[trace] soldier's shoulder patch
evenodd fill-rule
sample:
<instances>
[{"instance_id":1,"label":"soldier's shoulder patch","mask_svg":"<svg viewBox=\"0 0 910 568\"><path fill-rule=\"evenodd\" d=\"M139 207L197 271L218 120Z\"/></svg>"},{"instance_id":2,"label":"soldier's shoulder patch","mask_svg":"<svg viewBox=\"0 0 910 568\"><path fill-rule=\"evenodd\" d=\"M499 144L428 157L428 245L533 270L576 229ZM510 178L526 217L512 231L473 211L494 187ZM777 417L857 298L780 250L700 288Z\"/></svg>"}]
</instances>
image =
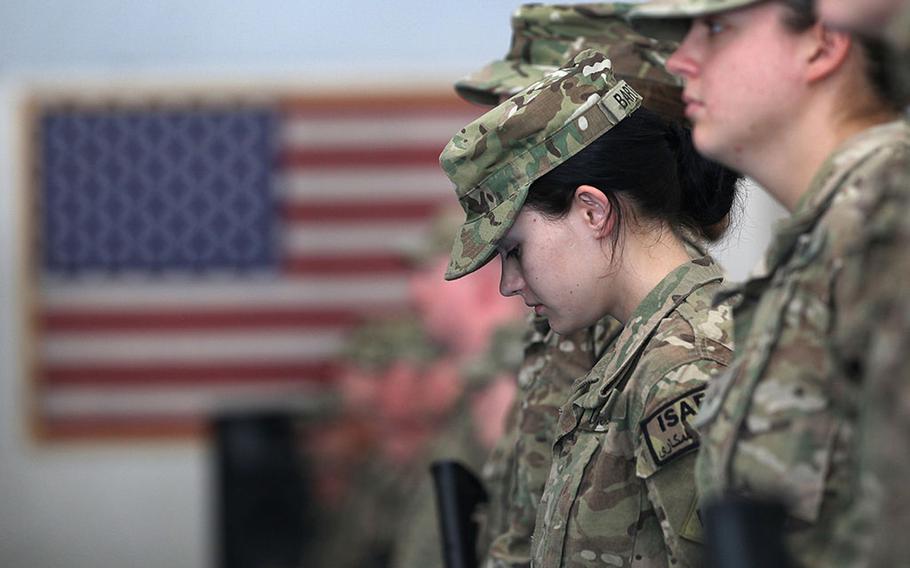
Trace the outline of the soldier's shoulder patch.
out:
<instances>
[{"instance_id":1,"label":"soldier's shoulder patch","mask_svg":"<svg viewBox=\"0 0 910 568\"><path fill-rule=\"evenodd\" d=\"M699 442L698 438L694 436L688 423L697 415L704 398L706 385L688 391L664 403L646 417L640 424L645 443L656 465L661 466L686 453L698 447Z\"/></svg>"}]
</instances>

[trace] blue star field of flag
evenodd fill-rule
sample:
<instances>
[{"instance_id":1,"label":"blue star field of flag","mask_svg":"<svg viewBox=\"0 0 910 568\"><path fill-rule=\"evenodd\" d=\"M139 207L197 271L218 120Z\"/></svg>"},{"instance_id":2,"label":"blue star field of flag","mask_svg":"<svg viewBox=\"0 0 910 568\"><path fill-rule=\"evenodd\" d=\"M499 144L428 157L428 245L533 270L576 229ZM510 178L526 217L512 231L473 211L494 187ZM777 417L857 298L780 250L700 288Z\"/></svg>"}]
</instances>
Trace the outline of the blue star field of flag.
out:
<instances>
[{"instance_id":1,"label":"blue star field of flag","mask_svg":"<svg viewBox=\"0 0 910 568\"><path fill-rule=\"evenodd\" d=\"M72 276L90 273L154 272L196 272L274 268L277 260L277 220L273 178L278 118L273 110L252 109L218 111L212 109L144 110L62 110L45 114L41 121L40 208L41 256L47 273Z\"/></svg>"}]
</instances>

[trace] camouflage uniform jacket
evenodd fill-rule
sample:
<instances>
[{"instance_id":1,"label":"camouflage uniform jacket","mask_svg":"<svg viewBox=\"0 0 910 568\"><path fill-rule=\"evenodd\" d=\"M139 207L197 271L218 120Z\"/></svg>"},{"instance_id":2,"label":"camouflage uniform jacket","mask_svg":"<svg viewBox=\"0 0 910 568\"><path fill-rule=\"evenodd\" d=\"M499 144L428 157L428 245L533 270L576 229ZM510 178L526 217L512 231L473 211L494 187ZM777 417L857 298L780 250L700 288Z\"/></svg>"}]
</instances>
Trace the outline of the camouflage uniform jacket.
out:
<instances>
[{"instance_id":1,"label":"camouflage uniform jacket","mask_svg":"<svg viewBox=\"0 0 910 568\"><path fill-rule=\"evenodd\" d=\"M791 217L780 224L765 260L766 266L748 281L721 294L717 300L732 299L737 357L730 370L714 380L696 424L703 438L697 471L700 493L706 498L728 492L781 499L788 505L789 518L785 537L790 556L801 566L848 566L850 555L832 545L832 535L857 506L856 452L852 451L862 383L855 363L845 364L845 356L864 340L848 323L853 302L862 300L849 297L847 284L858 277L859 256L854 254L868 229L867 204L875 201L876 184L869 182L881 169L907 168L910 129L905 121L896 121L861 132L841 146L822 167Z\"/></svg>"},{"instance_id":2,"label":"camouflage uniform jacket","mask_svg":"<svg viewBox=\"0 0 910 568\"><path fill-rule=\"evenodd\" d=\"M530 546L537 510L550 467L553 441L556 435L559 408L569 399L574 382L589 371L622 329L621 323L610 317L605 317L594 326L566 336L560 336L551 330L545 317L533 316L531 322L531 329L525 349L524 359L519 375L516 420L507 438L512 442L510 481L508 495L502 516L502 531L496 534L485 563L487 567L526 566L530 564Z\"/></svg>"},{"instance_id":3,"label":"camouflage uniform jacket","mask_svg":"<svg viewBox=\"0 0 910 568\"><path fill-rule=\"evenodd\" d=\"M903 284L910 281L910 256L906 247L910 239L910 148L905 148L902 155L896 154L891 164L864 178L867 185L875 188L862 203L865 227L850 263L854 269L845 274L843 290L848 308L842 315L836 342L846 348L837 352L843 368L855 371L861 386L857 431L853 445L857 453L858 473L855 478L856 507L838 519L832 545L840 558L856 558L855 566L900 566L910 558L910 543L904 533L910 522L910 494L905 487L910 474L910 457L906 450L910 445L910 360L906 355L910 349L910 307Z\"/></svg>"},{"instance_id":4,"label":"camouflage uniform jacket","mask_svg":"<svg viewBox=\"0 0 910 568\"><path fill-rule=\"evenodd\" d=\"M697 414L708 378L732 358L730 311L724 306L711 308L711 300L722 280L722 271L709 256L684 263L664 278L642 301L607 354L575 386L574 394L561 410L551 469L538 513L533 544L532 566L699 566L701 527L698 517L693 467L698 440L685 425L689 418Z\"/></svg>"}]
</instances>

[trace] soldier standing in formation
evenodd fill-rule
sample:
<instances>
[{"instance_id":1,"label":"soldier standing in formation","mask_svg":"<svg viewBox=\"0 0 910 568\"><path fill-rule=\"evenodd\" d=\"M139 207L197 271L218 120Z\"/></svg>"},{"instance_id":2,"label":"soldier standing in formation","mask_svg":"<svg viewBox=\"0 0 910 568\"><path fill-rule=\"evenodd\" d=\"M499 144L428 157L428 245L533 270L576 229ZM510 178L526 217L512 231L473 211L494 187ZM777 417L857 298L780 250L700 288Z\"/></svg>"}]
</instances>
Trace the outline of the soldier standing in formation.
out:
<instances>
[{"instance_id":1,"label":"soldier standing in formation","mask_svg":"<svg viewBox=\"0 0 910 568\"><path fill-rule=\"evenodd\" d=\"M910 445L910 370L906 355L910 347L910 307L902 284L910 279L910 257L905 250L910 238L910 169L905 166L882 172L873 183L882 187L881 196L868 221L869 230L858 254L864 264L850 288L856 307L847 317L855 341L864 339L863 347L869 354L863 373L863 390L856 447L860 453L860 486L865 492L862 496L868 518L855 519L869 524L865 527L844 527L861 535L872 532L866 548L868 566L889 567L905 564L910 556L910 544L904 530L910 523L910 495L906 481L910 476L910 460L906 450ZM819 17L837 27L880 37L886 41L890 50L888 75L894 87L906 98L910 85L910 3L905 0L822 0L818 2Z\"/></svg>"},{"instance_id":2,"label":"soldier standing in formation","mask_svg":"<svg viewBox=\"0 0 910 568\"><path fill-rule=\"evenodd\" d=\"M609 60L594 51L583 51L573 62L515 95L461 131L444 150L440 161L453 182L468 218L455 242L447 278L458 278L484 265L499 252L504 268L500 288L504 295L517 295L547 318L553 331L565 334L582 330L609 314L627 324L614 346L577 385L559 420L554 461L538 514L533 555L537 564L651 561L698 564L699 527L692 469L697 442L679 419L698 412L705 380L730 358L728 309L712 309L707 302L723 276L709 256L691 260L681 229L701 234L725 218L733 201L735 175L695 155L686 131L639 107L642 98L625 83L614 78Z\"/></svg>"},{"instance_id":3,"label":"soldier standing in formation","mask_svg":"<svg viewBox=\"0 0 910 568\"><path fill-rule=\"evenodd\" d=\"M908 126L898 115L909 69L894 53L906 54L910 39L908 2L819 0L824 24L816 20L810 0L662 0L637 9L635 16L656 23L683 43L668 67L687 81L687 114L695 125L696 146L704 153L753 177L793 213L780 227L765 262L748 281L721 294L714 305L721 311L726 300L734 306L737 355L731 370L713 382L697 424L704 445L699 451L698 482L706 501L728 493L784 500L787 507L786 539L789 553L798 565L898 565L907 560L907 547L899 533L910 510L903 484L910 466L903 450L910 441L910 390L901 382L908 369L902 355L910 345L910 309L895 284L910 275L910 260L902 250L910 235ZM581 381L566 410L576 409L556 444L556 456L537 526L535 565L590 565L624 561L623 554L598 553L614 534L623 502L599 500L610 487L606 476L622 469L596 466L597 456L578 459L579 446L603 448L611 412L584 406L593 401L613 409L611 398L596 395L597 379ZM506 96L535 79L520 59L538 54L559 57L558 33L539 43L516 28L511 59L457 86L462 96ZM634 561L699 563L697 547L680 544L698 539L696 521L678 524L666 514L661 518L663 542ZM544 322L536 321L539 337L528 346L525 371L546 382L548 358L560 341ZM572 352L593 352L590 327L564 339ZM622 337L590 375L622 364ZM586 413L608 418L602 432L578 426ZM490 558L502 564L521 565L522 557L496 556L495 545ZM869 39L870 31L886 37L893 50L890 57L881 42ZM578 14L594 14L606 5L579 6ZM683 428L680 439L698 445L691 428ZM649 442L646 419L636 435ZM523 486L512 477L511 497ZM566 473L579 463L588 473ZM680 410L682 399L662 410ZM542 435L536 441L541 448L551 442ZM577 490L590 494L565 498Z\"/></svg>"},{"instance_id":4,"label":"soldier standing in formation","mask_svg":"<svg viewBox=\"0 0 910 568\"><path fill-rule=\"evenodd\" d=\"M868 373L890 349L877 350L870 342L877 299L870 296L868 245L889 238L895 224L886 219L906 218L906 182L894 184L895 173L910 169L910 127L899 115L900 102L889 89L881 42L856 36L816 20L811 1L678 0L647 3L632 14L663 25L661 33L680 33L681 46L668 62L668 69L686 79L687 116L694 122L694 141L701 152L752 177L792 213L778 228L764 264L747 282L726 292L734 307L736 357L730 371L715 379L696 425L702 436L697 479L704 502L727 495L782 500L786 508L785 547L796 566L866 566L874 538L874 477L862 474L868 455L868 438L880 435L868 428Z\"/></svg>"},{"instance_id":5,"label":"soldier standing in formation","mask_svg":"<svg viewBox=\"0 0 910 568\"><path fill-rule=\"evenodd\" d=\"M480 552L487 566L527 566L530 562L530 547L538 506L550 468L559 409L570 397L573 383L591 369L623 328L614 318L607 316L592 326L572 334L558 335L551 330L545 317L532 315L525 344L525 356L519 375L519 390L509 429L484 468L484 479L494 499L488 508ZM511 47L505 57L458 81L455 85L456 92L468 101L483 105L494 106L542 77L586 48L594 48L609 56L615 76L626 81L644 96L643 106L671 120L683 119L680 82L662 66L676 44L644 37L632 29L624 17L633 5L628 3L598 3L593 4L555 5L528 4L520 6L513 15ZM703 246L690 241L689 246L694 259L705 255Z\"/></svg>"}]
</instances>

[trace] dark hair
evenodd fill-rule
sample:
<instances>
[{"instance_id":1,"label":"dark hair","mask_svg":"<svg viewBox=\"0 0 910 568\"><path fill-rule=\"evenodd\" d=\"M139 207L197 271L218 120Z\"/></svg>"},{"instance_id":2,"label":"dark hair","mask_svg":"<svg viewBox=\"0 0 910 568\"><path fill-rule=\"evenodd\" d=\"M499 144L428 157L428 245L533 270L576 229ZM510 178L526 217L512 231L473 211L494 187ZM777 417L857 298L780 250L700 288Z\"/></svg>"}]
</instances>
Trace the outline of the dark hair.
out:
<instances>
[{"instance_id":1,"label":"dark hair","mask_svg":"<svg viewBox=\"0 0 910 568\"><path fill-rule=\"evenodd\" d=\"M854 39L863 51L866 70L866 77L881 100L893 111L897 111L907 104L906 94L889 70L893 67L896 55L886 42L878 38L864 35L853 34ZM788 8L788 14L783 17L783 24L792 31L798 33L806 30L813 26L818 20L815 8L815 0L776 0Z\"/></svg>"},{"instance_id":2,"label":"dark hair","mask_svg":"<svg viewBox=\"0 0 910 568\"><path fill-rule=\"evenodd\" d=\"M730 211L735 199L738 174L697 154L691 139L691 131L644 108L640 108L565 162L538 179L531 186L525 204L549 217L560 218L568 214L576 188L581 185L590 185L602 191L611 203L617 223L621 224L625 208L632 206L631 214L667 222L674 230L687 229L708 240L717 240L727 228ZM615 230L613 237L615 247L619 232Z\"/></svg>"}]
</instances>

